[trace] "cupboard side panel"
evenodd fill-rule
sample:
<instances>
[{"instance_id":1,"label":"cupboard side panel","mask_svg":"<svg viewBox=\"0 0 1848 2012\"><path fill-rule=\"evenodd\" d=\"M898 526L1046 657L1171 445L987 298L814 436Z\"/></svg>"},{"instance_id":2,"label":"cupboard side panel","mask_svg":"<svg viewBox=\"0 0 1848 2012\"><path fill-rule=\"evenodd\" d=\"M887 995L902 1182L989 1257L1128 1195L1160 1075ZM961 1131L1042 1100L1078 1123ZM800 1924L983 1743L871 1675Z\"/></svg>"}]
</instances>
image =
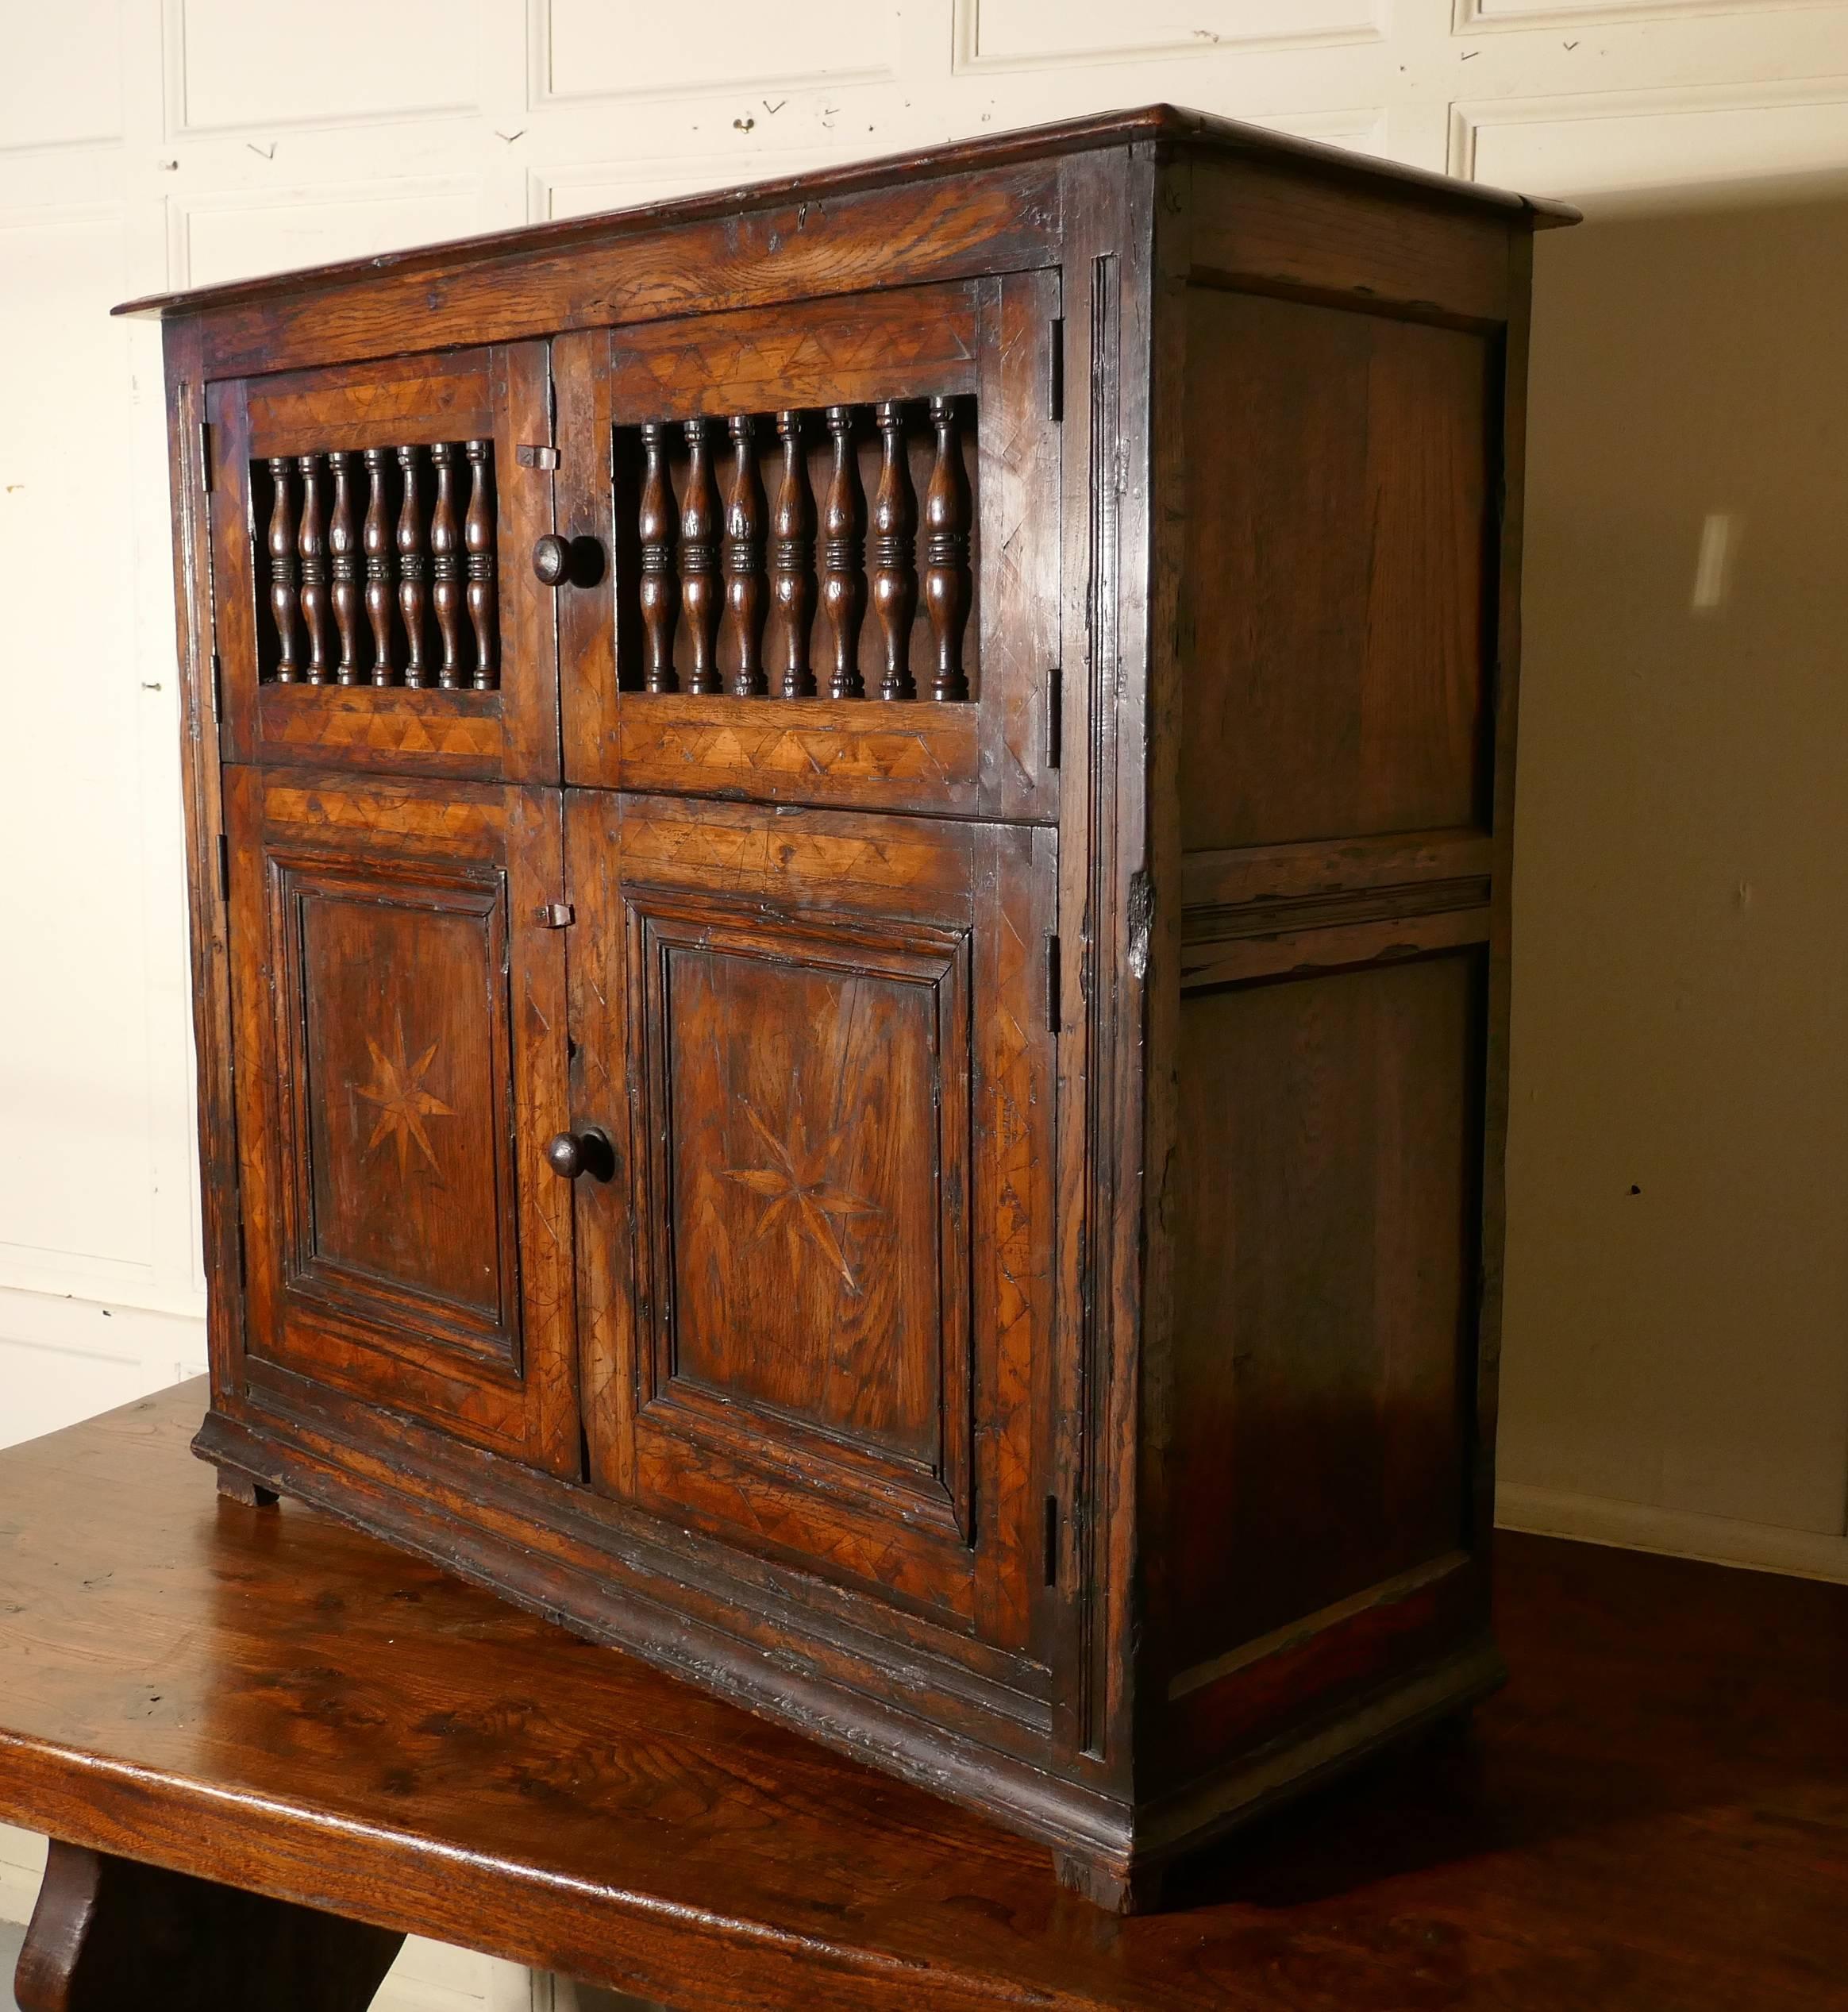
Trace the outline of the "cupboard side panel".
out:
<instances>
[{"instance_id":1,"label":"cupboard side panel","mask_svg":"<svg viewBox=\"0 0 1848 2012\"><path fill-rule=\"evenodd\" d=\"M1457 310L1232 268L1211 250L1222 187L1191 183L1192 267L1170 309L1187 330L1178 639L1178 1016L1161 1051L1178 1116L1163 1211L1172 1293L1152 1334L1145 1422L1149 1752L1142 1786L1158 1793L1290 1728L1361 1703L1438 1658L1485 1669L1487 1407L1478 1408L1486 1327L1484 1201L1499 1192L1500 1131L1486 1126L1506 989L1493 976L1490 939L1505 927L1495 741L1507 547L1499 500L1503 463L1507 269ZM1473 272L1484 253L1473 235L1455 254Z\"/></svg>"},{"instance_id":2,"label":"cupboard side panel","mask_svg":"<svg viewBox=\"0 0 1848 2012\"><path fill-rule=\"evenodd\" d=\"M1494 345L1481 334L1315 304L1195 286L1189 290L1188 569L1192 599L1192 655L1181 767L1183 842L1190 851L1473 824L1484 807L1488 696L1484 643L1488 609L1489 420Z\"/></svg>"}]
</instances>

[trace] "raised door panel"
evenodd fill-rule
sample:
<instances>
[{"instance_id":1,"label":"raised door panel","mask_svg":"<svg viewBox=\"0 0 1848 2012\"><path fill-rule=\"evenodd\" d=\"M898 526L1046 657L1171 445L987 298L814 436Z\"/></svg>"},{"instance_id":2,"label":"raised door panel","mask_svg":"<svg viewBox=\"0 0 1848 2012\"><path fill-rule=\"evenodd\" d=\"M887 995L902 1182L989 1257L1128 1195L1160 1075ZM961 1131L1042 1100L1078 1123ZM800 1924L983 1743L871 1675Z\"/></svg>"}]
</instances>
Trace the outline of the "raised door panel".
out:
<instances>
[{"instance_id":1,"label":"raised door panel","mask_svg":"<svg viewBox=\"0 0 1848 2012\"><path fill-rule=\"evenodd\" d=\"M587 566L560 597L566 774L574 782L787 802L1047 819L1055 812L1059 561L1059 274L1044 271L817 300L565 336L556 346L562 435L571 445L560 472L560 527L610 561Z\"/></svg>"},{"instance_id":2,"label":"raised door panel","mask_svg":"<svg viewBox=\"0 0 1848 2012\"><path fill-rule=\"evenodd\" d=\"M248 1282L247 1379L275 1386L274 1370L315 1380L444 1424L481 1443L561 1473L578 1470L568 1194L546 1169L541 1145L564 1115L564 964L559 931L546 926L560 892L561 849L556 795L461 785L341 784L235 767L228 772L239 1128Z\"/></svg>"},{"instance_id":3,"label":"raised door panel","mask_svg":"<svg viewBox=\"0 0 1848 2012\"><path fill-rule=\"evenodd\" d=\"M616 1179L579 1184L587 1424L595 1478L645 1507L1011 1650L1030 1648L1042 1599L1050 1141L1050 1048L1043 987L1052 834L1023 829L570 793L568 855L581 939L573 962L576 1112L618 1137Z\"/></svg>"},{"instance_id":4,"label":"raised door panel","mask_svg":"<svg viewBox=\"0 0 1848 2012\"><path fill-rule=\"evenodd\" d=\"M537 782L558 779L556 640L553 594L533 576L533 546L553 528L552 426L548 345L526 342L224 382L209 387L214 636L224 742L233 758L413 775Z\"/></svg>"},{"instance_id":5,"label":"raised door panel","mask_svg":"<svg viewBox=\"0 0 1848 2012\"><path fill-rule=\"evenodd\" d=\"M1189 348L1186 568L1194 652L1180 754L1182 843L1189 852L1486 824L1495 618L1493 417L1500 411L1498 345L1481 332L1197 285L1186 295Z\"/></svg>"}]
</instances>

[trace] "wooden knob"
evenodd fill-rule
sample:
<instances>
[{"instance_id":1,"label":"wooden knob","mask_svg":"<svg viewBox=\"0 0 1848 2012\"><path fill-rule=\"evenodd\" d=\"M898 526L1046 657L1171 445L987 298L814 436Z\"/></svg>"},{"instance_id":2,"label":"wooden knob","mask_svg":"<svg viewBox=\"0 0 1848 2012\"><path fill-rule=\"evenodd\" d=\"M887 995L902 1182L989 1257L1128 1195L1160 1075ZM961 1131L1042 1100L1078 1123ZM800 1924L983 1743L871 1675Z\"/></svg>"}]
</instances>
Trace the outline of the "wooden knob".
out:
<instances>
[{"instance_id":1,"label":"wooden knob","mask_svg":"<svg viewBox=\"0 0 1848 2012\"><path fill-rule=\"evenodd\" d=\"M568 582L572 572L572 548L568 541L555 533L541 536L535 542L533 551L533 566L537 578L545 586L556 588Z\"/></svg>"},{"instance_id":2,"label":"wooden knob","mask_svg":"<svg viewBox=\"0 0 1848 2012\"><path fill-rule=\"evenodd\" d=\"M546 1158L553 1171L564 1179L573 1180L587 1173L599 1181L609 1181L614 1171L614 1151L607 1136L597 1127L587 1127L579 1132L562 1131L552 1137L545 1148Z\"/></svg>"}]
</instances>

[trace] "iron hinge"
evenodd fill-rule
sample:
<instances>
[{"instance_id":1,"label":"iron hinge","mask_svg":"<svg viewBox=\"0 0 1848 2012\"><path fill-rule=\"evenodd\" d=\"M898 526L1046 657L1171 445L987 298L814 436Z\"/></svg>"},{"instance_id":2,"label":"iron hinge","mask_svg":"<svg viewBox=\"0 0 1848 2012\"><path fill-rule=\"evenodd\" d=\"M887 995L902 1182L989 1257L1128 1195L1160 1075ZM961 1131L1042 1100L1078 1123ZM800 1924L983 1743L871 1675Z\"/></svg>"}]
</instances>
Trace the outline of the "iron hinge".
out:
<instances>
[{"instance_id":1,"label":"iron hinge","mask_svg":"<svg viewBox=\"0 0 1848 2012\"><path fill-rule=\"evenodd\" d=\"M1049 326L1049 414L1053 423L1061 423L1064 414L1065 379L1065 321L1062 316L1052 318Z\"/></svg>"},{"instance_id":2,"label":"iron hinge","mask_svg":"<svg viewBox=\"0 0 1848 2012\"><path fill-rule=\"evenodd\" d=\"M202 420L198 422L198 437L201 486L204 493L210 495L214 488L211 427L209 422Z\"/></svg>"},{"instance_id":3,"label":"iron hinge","mask_svg":"<svg viewBox=\"0 0 1848 2012\"><path fill-rule=\"evenodd\" d=\"M1058 1558L1061 1521L1059 1501L1056 1495L1049 1494L1045 1498L1043 1582L1047 1588L1056 1588L1058 1583Z\"/></svg>"},{"instance_id":4,"label":"iron hinge","mask_svg":"<svg viewBox=\"0 0 1848 2012\"><path fill-rule=\"evenodd\" d=\"M1060 769L1063 730L1063 668L1055 665L1048 670L1045 706L1045 766L1050 770Z\"/></svg>"},{"instance_id":5,"label":"iron hinge","mask_svg":"<svg viewBox=\"0 0 1848 2012\"><path fill-rule=\"evenodd\" d=\"M223 717L222 665L221 655L215 649L210 653L210 662L214 721L221 723Z\"/></svg>"},{"instance_id":6,"label":"iron hinge","mask_svg":"<svg viewBox=\"0 0 1848 2012\"><path fill-rule=\"evenodd\" d=\"M218 837L218 877L221 900L228 904L230 889L230 851L228 834L221 832Z\"/></svg>"},{"instance_id":7,"label":"iron hinge","mask_svg":"<svg viewBox=\"0 0 1848 2012\"><path fill-rule=\"evenodd\" d=\"M238 1276L241 1287L247 1285L248 1278L246 1227L241 1216L237 1224Z\"/></svg>"},{"instance_id":8,"label":"iron hinge","mask_svg":"<svg viewBox=\"0 0 1848 2012\"><path fill-rule=\"evenodd\" d=\"M1057 935L1048 935L1045 939L1045 977L1047 1024L1049 1031L1057 1035L1061 1027L1061 944Z\"/></svg>"}]
</instances>

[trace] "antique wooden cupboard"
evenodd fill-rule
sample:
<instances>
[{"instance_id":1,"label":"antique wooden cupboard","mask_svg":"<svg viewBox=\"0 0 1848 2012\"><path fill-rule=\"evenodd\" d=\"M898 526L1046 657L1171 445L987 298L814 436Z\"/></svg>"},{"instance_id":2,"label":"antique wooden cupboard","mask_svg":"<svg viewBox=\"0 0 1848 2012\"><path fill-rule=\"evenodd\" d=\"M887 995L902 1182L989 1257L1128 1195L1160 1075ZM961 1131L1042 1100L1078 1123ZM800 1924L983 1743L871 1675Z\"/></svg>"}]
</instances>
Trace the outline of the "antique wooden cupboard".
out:
<instances>
[{"instance_id":1,"label":"antique wooden cupboard","mask_svg":"<svg viewBox=\"0 0 1848 2012\"><path fill-rule=\"evenodd\" d=\"M1572 213L1160 107L771 185L137 304L166 318L211 1332L212 1405L197 1443L235 1494L295 1494L1049 1842L1062 1877L1108 1904L1142 1905L1176 1854L1373 1747L1465 1708L1499 1677L1486 1617L1496 1362L1523 391L1531 232Z\"/></svg>"}]
</instances>

